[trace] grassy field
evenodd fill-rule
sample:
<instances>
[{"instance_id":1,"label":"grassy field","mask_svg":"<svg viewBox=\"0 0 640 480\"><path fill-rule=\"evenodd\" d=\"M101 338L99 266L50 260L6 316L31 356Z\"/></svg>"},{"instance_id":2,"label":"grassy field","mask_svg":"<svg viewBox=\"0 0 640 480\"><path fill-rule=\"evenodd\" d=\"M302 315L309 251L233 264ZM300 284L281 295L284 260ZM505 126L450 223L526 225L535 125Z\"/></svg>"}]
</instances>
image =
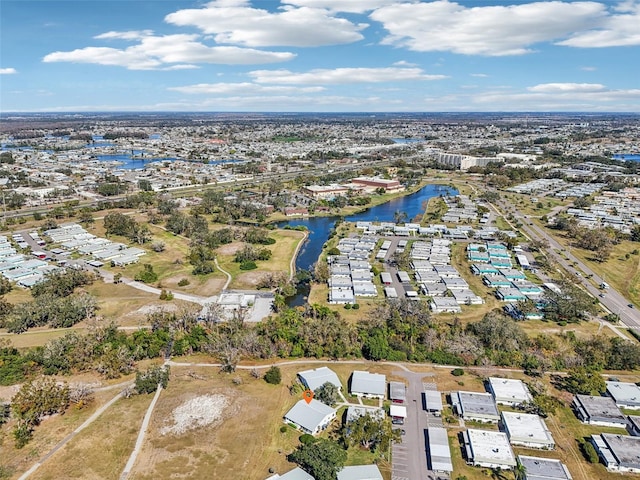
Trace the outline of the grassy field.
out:
<instances>
[{"instance_id":1,"label":"grassy field","mask_svg":"<svg viewBox=\"0 0 640 480\"><path fill-rule=\"evenodd\" d=\"M502 197L517 207L519 211L526 215L541 217L540 216L548 215L554 207L563 206L567 206L571 204L572 200L561 199L554 197L537 197L534 195L502 192ZM533 202L531 198L536 198L538 202ZM542 203L542 207L538 208L538 203Z\"/></svg>"},{"instance_id":2,"label":"grassy field","mask_svg":"<svg viewBox=\"0 0 640 480\"><path fill-rule=\"evenodd\" d=\"M264 247L272 251L272 256L270 260L266 261L256 261L258 269L250 271L241 271L239 263L234 262L235 252L243 247L242 242L235 242L231 244L222 246L217 250L219 266L229 273L233 278L229 288L242 289L253 289L265 272L283 272L288 276L291 272L291 263L298 245L305 236L304 232L293 230L275 230L269 233L269 237L274 239L276 243L272 245L268 245ZM261 245L256 248L263 248Z\"/></svg>"},{"instance_id":3,"label":"grassy field","mask_svg":"<svg viewBox=\"0 0 640 480\"><path fill-rule=\"evenodd\" d=\"M13 474L6 478L16 478L30 467L66 436L79 426L94 412L102 405L113 398L119 390L96 392L96 401L87 408L80 410L70 407L64 415L55 415L46 419L35 429L33 440L23 449L16 450L9 430L13 428L13 422L9 422L0 431L4 437L0 437L3 441L1 446L0 465ZM67 449L62 449L31 478L74 478L71 472L66 470L66 465L60 460L66 457ZM117 478L117 476L85 476L81 463L75 474L75 478ZM111 420L115 425L119 425L120 419L114 405L107 413L111 412ZM109 430L109 423L105 423L101 426L96 425L100 420L89 428L98 427L101 437ZM70 446L77 441L83 442L87 440L79 436L68 445ZM108 448L117 448L117 444ZM82 434L89 431L87 428Z\"/></svg>"}]
</instances>

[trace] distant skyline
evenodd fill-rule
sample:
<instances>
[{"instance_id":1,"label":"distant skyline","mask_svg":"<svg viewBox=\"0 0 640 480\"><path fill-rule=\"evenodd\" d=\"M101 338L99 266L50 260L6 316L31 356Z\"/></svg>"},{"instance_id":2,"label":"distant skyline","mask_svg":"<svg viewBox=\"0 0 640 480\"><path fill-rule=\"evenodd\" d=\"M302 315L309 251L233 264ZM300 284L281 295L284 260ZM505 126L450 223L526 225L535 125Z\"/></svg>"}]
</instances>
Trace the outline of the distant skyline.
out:
<instances>
[{"instance_id":1,"label":"distant skyline","mask_svg":"<svg viewBox=\"0 0 640 480\"><path fill-rule=\"evenodd\" d=\"M477 112L508 111L640 112L640 0L609 1L445 0L217 0L213 1L131 0L1 0L0 5L0 112L130 111L327 112Z\"/></svg>"}]
</instances>

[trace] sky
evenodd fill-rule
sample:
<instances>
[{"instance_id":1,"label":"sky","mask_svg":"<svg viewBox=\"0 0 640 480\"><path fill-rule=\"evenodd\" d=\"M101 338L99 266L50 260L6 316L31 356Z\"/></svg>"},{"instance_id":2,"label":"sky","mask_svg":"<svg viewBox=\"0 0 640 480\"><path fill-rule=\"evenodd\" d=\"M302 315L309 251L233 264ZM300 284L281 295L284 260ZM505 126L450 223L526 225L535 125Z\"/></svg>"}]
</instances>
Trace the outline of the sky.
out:
<instances>
[{"instance_id":1,"label":"sky","mask_svg":"<svg viewBox=\"0 0 640 480\"><path fill-rule=\"evenodd\" d=\"M301 112L488 112L503 111L640 112L640 0L548 1L508 0L235 0L194 1L172 0L1 0L0 5L0 112L164 111Z\"/></svg>"}]
</instances>

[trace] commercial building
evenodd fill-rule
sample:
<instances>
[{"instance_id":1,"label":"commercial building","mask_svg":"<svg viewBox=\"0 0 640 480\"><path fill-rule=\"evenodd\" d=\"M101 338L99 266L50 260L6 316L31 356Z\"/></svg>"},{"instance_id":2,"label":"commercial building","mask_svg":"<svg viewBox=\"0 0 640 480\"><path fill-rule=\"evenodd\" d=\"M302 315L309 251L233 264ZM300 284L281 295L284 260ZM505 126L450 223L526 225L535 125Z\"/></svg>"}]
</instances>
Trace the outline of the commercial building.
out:
<instances>
[{"instance_id":1,"label":"commercial building","mask_svg":"<svg viewBox=\"0 0 640 480\"><path fill-rule=\"evenodd\" d=\"M516 466L516 460L507 437L505 433L485 430L469 429L462 434L467 463L477 466L489 468L511 469Z\"/></svg>"},{"instance_id":2,"label":"commercial building","mask_svg":"<svg viewBox=\"0 0 640 480\"><path fill-rule=\"evenodd\" d=\"M604 433L599 435L592 435L591 440L598 453L601 460L609 471L622 472L640 473L640 437Z\"/></svg>"},{"instance_id":3,"label":"commercial building","mask_svg":"<svg viewBox=\"0 0 640 480\"><path fill-rule=\"evenodd\" d=\"M351 394L360 397L362 396L372 398L384 398L386 393L386 376L381 374L372 373L364 371L354 371L351 380Z\"/></svg>"},{"instance_id":4,"label":"commercial building","mask_svg":"<svg viewBox=\"0 0 640 480\"><path fill-rule=\"evenodd\" d=\"M285 422L294 424L298 428L304 432L312 435L316 435L326 428L336 417L336 410L328 406L323 403L313 399L308 404L306 400L302 399L295 404L284 416Z\"/></svg>"},{"instance_id":5,"label":"commercial building","mask_svg":"<svg viewBox=\"0 0 640 480\"><path fill-rule=\"evenodd\" d=\"M327 382L332 384L340 390L342 389L342 385L336 373L327 367L320 367L314 370L313 369L300 372L298 374L299 379L306 388L314 391Z\"/></svg>"},{"instance_id":6,"label":"commercial building","mask_svg":"<svg viewBox=\"0 0 640 480\"><path fill-rule=\"evenodd\" d=\"M384 189L386 193L400 192L404 190L404 186L397 180L377 178L378 177L358 177L351 180L352 184L362 187L368 191L372 191L380 188Z\"/></svg>"},{"instance_id":7,"label":"commercial building","mask_svg":"<svg viewBox=\"0 0 640 480\"><path fill-rule=\"evenodd\" d=\"M628 424L627 422L627 429L630 434L634 436L640 436L640 416L631 416L631 415L627 417Z\"/></svg>"},{"instance_id":8,"label":"commercial building","mask_svg":"<svg viewBox=\"0 0 640 480\"><path fill-rule=\"evenodd\" d=\"M461 391L451 392L451 401L456 413L466 420L471 420L481 422L498 423L500 416L492 395L488 393L481 393Z\"/></svg>"},{"instance_id":9,"label":"commercial building","mask_svg":"<svg viewBox=\"0 0 640 480\"><path fill-rule=\"evenodd\" d=\"M437 427L431 427L427 429L427 438L428 466L429 470L440 473L451 473L453 468L450 448L446 429Z\"/></svg>"},{"instance_id":10,"label":"commercial building","mask_svg":"<svg viewBox=\"0 0 640 480\"><path fill-rule=\"evenodd\" d=\"M572 407L578 418L583 422L592 425L625 428L627 424L626 418L620 411L612 398L608 397L581 395L577 394L572 401Z\"/></svg>"},{"instance_id":11,"label":"commercial building","mask_svg":"<svg viewBox=\"0 0 640 480\"><path fill-rule=\"evenodd\" d=\"M573 480L567 467L560 460L519 455L518 460L519 464L525 468L525 475L524 480Z\"/></svg>"},{"instance_id":12,"label":"commercial building","mask_svg":"<svg viewBox=\"0 0 640 480\"><path fill-rule=\"evenodd\" d=\"M515 412L505 412L502 412L502 425L508 437L511 444L531 448L548 449L550 450L555 448L555 443L552 436L543 419L538 415Z\"/></svg>"},{"instance_id":13,"label":"commercial building","mask_svg":"<svg viewBox=\"0 0 640 480\"><path fill-rule=\"evenodd\" d=\"M497 404L515 407L527 402L531 402L533 399L527 386L520 380L494 377L490 377L488 381L488 386Z\"/></svg>"},{"instance_id":14,"label":"commercial building","mask_svg":"<svg viewBox=\"0 0 640 480\"><path fill-rule=\"evenodd\" d=\"M335 184L329 185L312 185L306 186L302 188L303 193L308 195L315 199L325 199L330 200L338 196L344 196L348 194L349 188L341 185Z\"/></svg>"},{"instance_id":15,"label":"commercial building","mask_svg":"<svg viewBox=\"0 0 640 480\"><path fill-rule=\"evenodd\" d=\"M612 398L613 398L617 406L621 408L632 409L640 409L640 387L634 383L611 381L607 381L606 384L607 388L606 393Z\"/></svg>"}]
</instances>

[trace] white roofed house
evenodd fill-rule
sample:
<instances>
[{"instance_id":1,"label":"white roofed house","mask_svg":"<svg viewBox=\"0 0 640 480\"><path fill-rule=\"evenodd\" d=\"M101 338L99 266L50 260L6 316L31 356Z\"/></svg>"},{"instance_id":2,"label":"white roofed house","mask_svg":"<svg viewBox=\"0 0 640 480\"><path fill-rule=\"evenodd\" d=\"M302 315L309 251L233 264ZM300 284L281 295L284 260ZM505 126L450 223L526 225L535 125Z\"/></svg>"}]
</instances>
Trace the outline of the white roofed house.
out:
<instances>
[{"instance_id":1,"label":"white roofed house","mask_svg":"<svg viewBox=\"0 0 640 480\"><path fill-rule=\"evenodd\" d=\"M555 442L543 419L537 415L517 412L508 412L504 411L502 414L502 425L508 437L511 444L530 448L551 449L555 449Z\"/></svg>"},{"instance_id":2,"label":"white roofed house","mask_svg":"<svg viewBox=\"0 0 640 480\"><path fill-rule=\"evenodd\" d=\"M533 398L527 386L521 380L504 378L490 377L488 381L488 386L490 391L493 395L496 403L502 405L506 405L514 407L521 405L524 403L531 402Z\"/></svg>"},{"instance_id":3,"label":"white roofed house","mask_svg":"<svg viewBox=\"0 0 640 480\"><path fill-rule=\"evenodd\" d=\"M293 424L298 428L304 432L312 435L316 435L326 428L336 417L336 410L313 398L308 404L306 400L302 399L297 402L284 416L284 421Z\"/></svg>"},{"instance_id":4,"label":"white roofed house","mask_svg":"<svg viewBox=\"0 0 640 480\"><path fill-rule=\"evenodd\" d=\"M634 383L611 381L607 381L606 384L607 387L606 392L611 398L613 398L617 406L621 408L640 410L640 387Z\"/></svg>"},{"instance_id":5,"label":"white roofed house","mask_svg":"<svg viewBox=\"0 0 640 480\"><path fill-rule=\"evenodd\" d=\"M308 389L314 391L327 382L333 384L338 390L342 390L342 385L336 373L327 367L318 367L320 368L298 372L298 376L302 384Z\"/></svg>"},{"instance_id":6,"label":"white roofed house","mask_svg":"<svg viewBox=\"0 0 640 480\"><path fill-rule=\"evenodd\" d=\"M489 468L511 469L516 466L516 460L510 445L506 433L485 430L469 429L463 433L464 448L466 453L467 463L477 466Z\"/></svg>"},{"instance_id":7,"label":"white roofed house","mask_svg":"<svg viewBox=\"0 0 640 480\"><path fill-rule=\"evenodd\" d=\"M354 371L351 380L351 386L350 390L352 394L359 397L380 398L384 398L386 393L386 376L381 374L372 373L364 371Z\"/></svg>"}]
</instances>

